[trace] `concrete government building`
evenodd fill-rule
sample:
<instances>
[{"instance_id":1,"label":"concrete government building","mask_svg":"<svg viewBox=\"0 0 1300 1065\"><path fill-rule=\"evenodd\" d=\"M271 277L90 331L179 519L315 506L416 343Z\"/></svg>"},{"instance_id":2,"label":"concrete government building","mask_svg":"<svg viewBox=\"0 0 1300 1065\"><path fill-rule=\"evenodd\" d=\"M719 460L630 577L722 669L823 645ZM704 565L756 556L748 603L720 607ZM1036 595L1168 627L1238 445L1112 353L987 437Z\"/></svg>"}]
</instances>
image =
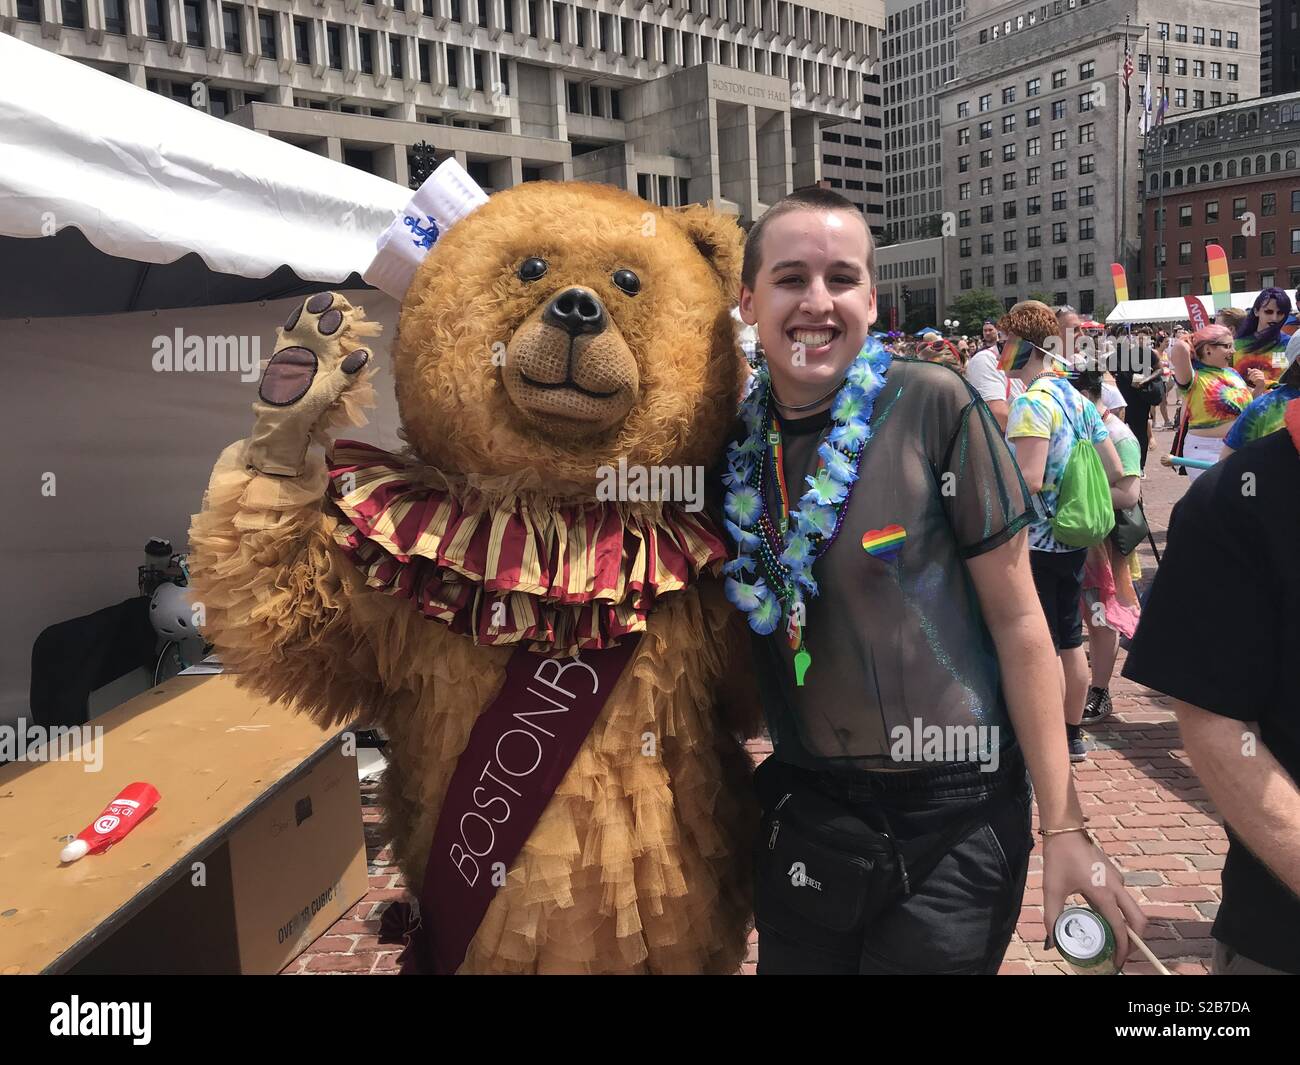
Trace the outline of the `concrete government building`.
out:
<instances>
[{"instance_id":1,"label":"concrete government building","mask_svg":"<svg viewBox=\"0 0 1300 1065\"><path fill-rule=\"evenodd\" d=\"M1138 209L1144 169L1157 169L1156 135L1145 162L1138 128L1139 90L1151 69L1153 96L1168 95L1167 124L1192 111L1246 100L1259 94L1259 6L1252 0L1053 0L1044 3L966 0L959 38L957 78L945 88L940 103L944 182L943 205L952 227L945 254L945 288L949 298L973 289L989 289L1006 306L1039 292L1091 314L1114 306L1109 264L1122 260L1134 278L1142 226ZM1121 75L1126 36L1133 56L1132 109L1126 116Z\"/></svg>"},{"instance_id":2,"label":"concrete government building","mask_svg":"<svg viewBox=\"0 0 1300 1065\"><path fill-rule=\"evenodd\" d=\"M823 182L823 154L840 146L824 141L823 127L879 129L883 0L569 0L260 0L0 0L0 30L191 105L204 100L211 113L403 184L408 183L410 147L425 140L442 156L454 155L488 191L538 179L601 181L623 187L661 205L708 202L734 212L745 225L791 188ZM879 173L868 190L864 166L856 173L858 207L879 226L881 218Z\"/></svg>"}]
</instances>

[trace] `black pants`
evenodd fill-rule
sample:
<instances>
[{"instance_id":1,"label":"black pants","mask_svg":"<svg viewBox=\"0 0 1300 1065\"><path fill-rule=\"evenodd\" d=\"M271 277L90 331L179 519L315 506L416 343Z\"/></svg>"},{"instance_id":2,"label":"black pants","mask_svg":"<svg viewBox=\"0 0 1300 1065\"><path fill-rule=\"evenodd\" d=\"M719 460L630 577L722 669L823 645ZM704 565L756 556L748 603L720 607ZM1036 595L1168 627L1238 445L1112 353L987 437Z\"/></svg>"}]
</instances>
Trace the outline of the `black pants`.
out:
<instances>
[{"instance_id":1,"label":"black pants","mask_svg":"<svg viewBox=\"0 0 1300 1065\"><path fill-rule=\"evenodd\" d=\"M1125 420L1128 427L1137 438L1140 448L1140 455L1141 467L1145 469L1147 458L1150 438L1149 433L1149 419L1153 405L1144 398L1138 398L1137 393L1133 393L1130 397L1126 397L1128 401L1125 412Z\"/></svg>"},{"instance_id":2,"label":"black pants","mask_svg":"<svg viewBox=\"0 0 1300 1065\"><path fill-rule=\"evenodd\" d=\"M805 781L873 825L883 819L896 839L908 840L942 831L1010 779L1002 797L991 806L988 818L948 852L911 894L885 910L866 931L862 942L848 942L836 953L816 949L768 926L760 927L758 974L996 974L1019 917L1033 840L1031 834L1031 792L1019 748L1002 752L1002 760L996 772L984 773L973 763L947 764L911 771L851 774L806 773Z\"/></svg>"}]
</instances>

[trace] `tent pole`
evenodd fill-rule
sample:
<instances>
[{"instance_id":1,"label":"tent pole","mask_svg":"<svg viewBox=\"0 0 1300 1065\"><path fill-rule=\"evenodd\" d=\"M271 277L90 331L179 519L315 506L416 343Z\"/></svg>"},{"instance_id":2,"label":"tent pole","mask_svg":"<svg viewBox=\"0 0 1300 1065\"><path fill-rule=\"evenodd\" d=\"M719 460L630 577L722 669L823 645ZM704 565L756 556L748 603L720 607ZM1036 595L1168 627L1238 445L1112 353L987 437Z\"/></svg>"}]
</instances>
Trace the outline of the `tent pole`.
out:
<instances>
[{"instance_id":1,"label":"tent pole","mask_svg":"<svg viewBox=\"0 0 1300 1065\"><path fill-rule=\"evenodd\" d=\"M141 264L131 296L126 309L128 313L135 311L149 272L152 264L146 262Z\"/></svg>"}]
</instances>

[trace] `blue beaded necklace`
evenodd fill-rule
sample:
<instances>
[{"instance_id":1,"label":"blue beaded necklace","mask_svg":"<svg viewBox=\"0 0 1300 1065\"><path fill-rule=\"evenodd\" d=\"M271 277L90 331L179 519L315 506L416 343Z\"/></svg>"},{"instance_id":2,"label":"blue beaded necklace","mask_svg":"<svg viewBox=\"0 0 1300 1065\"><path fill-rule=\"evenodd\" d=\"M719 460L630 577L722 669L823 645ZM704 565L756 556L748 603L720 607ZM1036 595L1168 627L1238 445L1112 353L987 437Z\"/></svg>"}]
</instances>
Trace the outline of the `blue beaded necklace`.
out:
<instances>
[{"instance_id":1,"label":"blue beaded necklace","mask_svg":"<svg viewBox=\"0 0 1300 1065\"><path fill-rule=\"evenodd\" d=\"M870 336L849 368L831 406L832 429L818 449L819 463L814 473L804 479L809 487L792 513L784 480L781 433L773 408L770 372L764 362L756 366L754 386L739 411L748 435L728 448L725 498L726 528L737 546L737 557L724 566L726 597L747 615L749 626L762 636L773 633L784 616L794 659L796 685L802 686L812 658L804 642L805 597L819 594L811 568L836 539L842 525L865 447L872 434L870 420L890 362L890 354ZM775 521L769 513L763 488L769 472L780 510Z\"/></svg>"}]
</instances>

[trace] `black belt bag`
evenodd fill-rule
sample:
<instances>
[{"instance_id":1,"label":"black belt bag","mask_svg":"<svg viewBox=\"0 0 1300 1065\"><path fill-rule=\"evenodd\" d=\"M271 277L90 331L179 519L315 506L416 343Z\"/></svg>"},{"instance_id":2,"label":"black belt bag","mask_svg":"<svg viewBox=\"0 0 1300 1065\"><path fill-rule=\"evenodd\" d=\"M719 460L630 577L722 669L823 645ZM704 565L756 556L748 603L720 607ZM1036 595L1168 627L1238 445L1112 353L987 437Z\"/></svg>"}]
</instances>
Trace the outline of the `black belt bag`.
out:
<instances>
[{"instance_id":1,"label":"black belt bag","mask_svg":"<svg viewBox=\"0 0 1300 1065\"><path fill-rule=\"evenodd\" d=\"M911 894L955 845L988 820L995 803L1012 793L1009 773L997 790L947 829L908 841L897 841L884 826L879 830L810 785L811 774L769 759L757 771L756 782L765 812L755 844L755 904L757 929L835 954L858 955L867 930L887 907Z\"/></svg>"}]
</instances>

